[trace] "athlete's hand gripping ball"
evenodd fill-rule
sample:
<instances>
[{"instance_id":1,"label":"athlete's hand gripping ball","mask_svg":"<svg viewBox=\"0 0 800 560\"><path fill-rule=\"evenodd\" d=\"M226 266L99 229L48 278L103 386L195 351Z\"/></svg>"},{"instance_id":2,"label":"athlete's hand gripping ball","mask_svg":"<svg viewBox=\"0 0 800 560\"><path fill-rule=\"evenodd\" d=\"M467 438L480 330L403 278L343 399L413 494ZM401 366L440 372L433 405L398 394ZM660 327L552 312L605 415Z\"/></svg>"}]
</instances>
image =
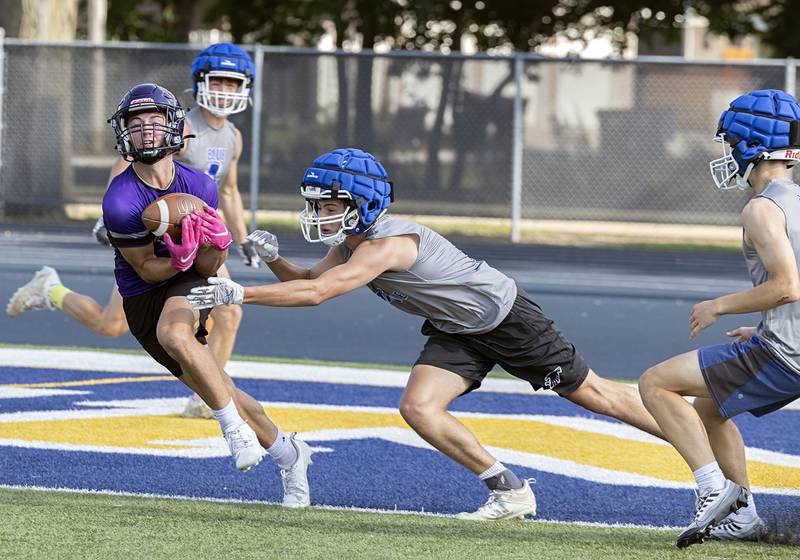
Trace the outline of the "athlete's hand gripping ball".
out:
<instances>
[{"instance_id":1,"label":"athlete's hand gripping ball","mask_svg":"<svg viewBox=\"0 0 800 560\"><path fill-rule=\"evenodd\" d=\"M208 279L209 284L205 286L200 286L193 288L187 298L192 307L196 309L210 308L221 305L234 304L243 304L244 287L227 278L217 277L212 277Z\"/></svg>"},{"instance_id":2,"label":"athlete's hand gripping ball","mask_svg":"<svg viewBox=\"0 0 800 560\"><path fill-rule=\"evenodd\" d=\"M259 268L261 261L260 257L253 242L249 239L239 245L238 250L242 258L245 265L256 269Z\"/></svg>"},{"instance_id":3,"label":"athlete's hand gripping ball","mask_svg":"<svg viewBox=\"0 0 800 560\"><path fill-rule=\"evenodd\" d=\"M177 244L173 241L168 233L163 234L163 240L166 245L171 257L170 263L172 268L181 272L187 271L193 264L202 239L202 234L201 225L197 216L193 214L189 214L181 220L181 243Z\"/></svg>"},{"instance_id":4,"label":"athlete's hand gripping ball","mask_svg":"<svg viewBox=\"0 0 800 560\"><path fill-rule=\"evenodd\" d=\"M276 236L268 231L260 230L255 230L247 236L248 241L252 243L259 257L266 263L273 262L279 258L279 244Z\"/></svg>"},{"instance_id":5,"label":"athlete's hand gripping ball","mask_svg":"<svg viewBox=\"0 0 800 560\"><path fill-rule=\"evenodd\" d=\"M195 214L199 220L201 226L202 234L201 244L209 244L221 251L226 250L233 242L231 234L221 218L215 210L209 206L204 206L204 212L198 212Z\"/></svg>"},{"instance_id":6,"label":"athlete's hand gripping ball","mask_svg":"<svg viewBox=\"0 0 800 560\"><path fill-rule=\"evenodd\" d=\"M97 221L93 227L92 233L97 241L99 243L106 246L110 246L111 244L108 235L107 229L104 223L102 215Z\"/></svg>"}]
</instances>

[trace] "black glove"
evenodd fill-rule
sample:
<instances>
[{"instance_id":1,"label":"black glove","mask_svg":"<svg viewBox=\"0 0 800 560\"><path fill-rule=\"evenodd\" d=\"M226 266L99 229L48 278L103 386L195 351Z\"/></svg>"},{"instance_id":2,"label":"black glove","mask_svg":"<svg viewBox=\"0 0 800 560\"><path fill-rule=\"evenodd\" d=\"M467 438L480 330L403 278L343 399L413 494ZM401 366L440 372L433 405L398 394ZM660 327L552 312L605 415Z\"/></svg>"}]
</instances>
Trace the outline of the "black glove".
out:
<instances>
[{"instance_id":1,"label":"black glove","mask_svg":"<svg viewBox=\"0 0 800 560\"><path fill-rule=\"evenodd\" d=\"M247 240L237 247L245 265L256 269L260 267L261 260L252 241Z\"/></svg>"}]
</instances>

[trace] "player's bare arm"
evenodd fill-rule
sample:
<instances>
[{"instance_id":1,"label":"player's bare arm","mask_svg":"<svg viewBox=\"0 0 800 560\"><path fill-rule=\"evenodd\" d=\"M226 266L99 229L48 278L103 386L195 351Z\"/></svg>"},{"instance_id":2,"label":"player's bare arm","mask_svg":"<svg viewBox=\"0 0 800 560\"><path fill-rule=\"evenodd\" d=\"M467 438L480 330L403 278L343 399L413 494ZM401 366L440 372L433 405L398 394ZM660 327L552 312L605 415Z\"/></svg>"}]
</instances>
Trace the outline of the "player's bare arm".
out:
<instances>
[{"instance_id":1,"label":"player's bare arm","mask_svg":"<svg viewBox=\"0 0 800 560\"><path fill-rule=\"evenodd\" d=\"M275 245L276 256L275 260L268 261L262 256L270 269L280 281L284 282L293 280L308 279L316 279L325 272L339 265L343 262L339 249L335 247L330 248L324 258L319 261L310 268L303 267L289 261L277 254L277 240L275 240L276 246ZM258 234L267 232L261 232L257 230L248 237L256 243L257 250L261 256L264 246L257 243L256 239L260 239Z\"/></svg>"},{"instance_id":2,"label":"player's bare arm","mask_svg":"<svg viewBox=\"0 0 800 560\"><path fill-rule=\"evenodd\" d=\"M108 186L114 178L126 169L127 169L130 164L130 162L126 160L121 157L117 157L111 169L108 180L107 185Z\"/></svg>"},{"instance_id":3,"label":"player's bare arm","mask_svg":"<svg viewBox=\"0 0 800 560\"><path fill-rule=\"evenodd\" d=\"M238 186L238 163L243 150L243 141L241 132L236 130L236 149L231 161L227 175L218 188L220 208L224 214L225 222L230 229L237 244L242 245L247 239L247 230L244 219L243 205Z\"/></svg>"},{"instance_id":4,"label":"player's bare arm","mask_svg":"<svg viewBox=\"0 0 800 560\"><path fill-rule=\"evenodd\" d=\"M404 270L412 266L417 257L417 244L412 236L399 236L361 242L348 262L332 267L313 279L294 280L272 285L248 287L244 289L243 303L272 306L314 306L365 285L384 272L392 270Z\"/></svg>"},{"instance_id":5,"label":"player's bare arm","mask_svg":"<svg viewBox=\"0 0 800 560\"><path fill-rule=\"evenodd\" d=\"M214 276L220 268L226 261L228 252L227 250L221 251L211 246L206 246L199 249L194 264L196 270L201 276L208 277Z\"/></svg>"},{"instance_id":6,"label":"player's bare arm","mask_svg":"<svg viewBox=\"0 0 800 560\"><path fill-rule=\"evenodd\" d=\"M136 272L144 281L152 284L162 282L176 275L179 272L172 267L169 258L155 256L152 244L146 246L122 248L119 249L126 261L133 267Z\"/></svg>"},{"instance_id":7,"label":"player's bare arm","mask_svg":"<svg viewBox=\"0 0 800 560\"><path fill-rule=\"evenodd\" d=\"M800 283L795 256L786 232L786 226L784 214L773 202L765 198L753 198L743 210L742 216L746 243L755 248L771 277L767 281L754 288L699 303L694 306L690 315L691 337L695 337L700 331L714 323L721 315L747 313L766 310L800 299Z\"/></svg>"}]
</instances>

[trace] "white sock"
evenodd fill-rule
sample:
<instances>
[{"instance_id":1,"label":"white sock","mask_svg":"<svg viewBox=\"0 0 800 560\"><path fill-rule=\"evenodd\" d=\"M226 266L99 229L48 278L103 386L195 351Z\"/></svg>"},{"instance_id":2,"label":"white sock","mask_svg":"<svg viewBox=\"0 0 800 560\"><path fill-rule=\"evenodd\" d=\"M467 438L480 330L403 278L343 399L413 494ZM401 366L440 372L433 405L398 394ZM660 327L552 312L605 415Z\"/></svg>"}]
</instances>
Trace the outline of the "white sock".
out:
<instances>
[{"instance_id":1,"label":"white sock","mask_svg":"<svg viewBox=\"0 0 800 560\"><path fill-rule=\"evenodd\" d=\"M240 425L244 423L244 421L239 414L234 402L232 398L227 405L221 410L212 410L215 417L219 422L224 433L229 429Z\"/></svg>"},{"instance_id":2,"label":"white sock","mask_svg":"<svg viewBox=\"0 0 800 560\"><path fill-rule=\"evenodd\" d=\"M699 491L701 494L708 490L715 490L723 488L725 484L725 478L717 462L716 461L703 466L693 472Z\"/></svg>"},{"instance_id":3,"label":"white sock","mask_svg":"<svg viewBox=\"0 0 800 560\"><path fill-rule=\"evenodd\" d=\"M501 473L507 469L501 462L497 461L485 471L478 476L482 480L486 480Z\"/></svg>"},{"instance_id":4,"label":"white sock","mask_svg":"<svg viewBox=\"0 0 800 560\"><path fill-rule=\"evenodd\" d=\"M758 516L755 504L753 495L749 492L747 495L747 505L741 508L735 512L734 517L737 520L741 522L748 522L753 520Z\"/></svg>"},{"instance_id":5,"label":"white sock","mask_svg":"<svg viewBox=\"0 0 800 560\"><path fill-rule=\"evenodd\" d=\"M281 469L287 469L293 465L297 460L298 456L297 450L287 435L279 428L277 428L277 436L275 442L267 449L267 453L272 457Z\"/></svg>"}]
</instances>

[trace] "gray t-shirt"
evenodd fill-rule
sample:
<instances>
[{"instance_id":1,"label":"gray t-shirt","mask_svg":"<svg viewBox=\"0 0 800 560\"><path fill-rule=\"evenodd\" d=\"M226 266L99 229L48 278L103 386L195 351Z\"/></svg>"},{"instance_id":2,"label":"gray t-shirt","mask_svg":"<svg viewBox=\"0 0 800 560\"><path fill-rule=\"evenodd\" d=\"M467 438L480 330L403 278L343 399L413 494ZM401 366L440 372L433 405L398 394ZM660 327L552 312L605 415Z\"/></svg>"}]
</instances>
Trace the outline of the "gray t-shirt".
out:
<instances>
[{"instance_id":1,"label":"gray t-shirt","mask_svg":"<svg viewBox=\"0 0 800 560\"><path fill-rule=\"evenodd\" d=\"M186 118L189 123L190 131L195 137L188 140L186 149L179 160L208 175L219 185L225 180L230 169L230 165L236 150L237 133L236 128L229 120L225 120L223 126L219 129L215 129L209 126L199 108L195 107L189 111Z\"/></svg>"},{"instance_id":2,"label":"gray t-shirt","mask_svg":"<svg viewBox=\"0 0 800 560\"><path fill-rule=\"evenodd\" d=\"M409 269L402 271L386 271L367 285L374 293L400 310L427 318L437 329L444 332L476 334L491 331L506 317L516 299L517 289L514 281L484 262L472 259L439 234L418 224L384 215L366 235L366 239L376 239L413 234L419 238L418 258ZM343 244L338 247L344 262L349 259L353 252Z\"/></svg>"},{"instance_id":3,"label":"gray t-shirt","mask_svg":"<svg viewBox=\"0 0 800 560\"><path fill-rule=\"evenodd\" d=\"M758 336L766 347L786 365L800 375L800 301L782 305L762 312L762 319L758 327ZM772 180L767 185L762 193L758 196L770 199L782 210L785 216L787 233L795 255L796 264L800 267L800 187L791 181ZM769 275L755 249L743 242L743 252L753 285L761 285L769 279Z\"/></svg>"}]
</instances>

